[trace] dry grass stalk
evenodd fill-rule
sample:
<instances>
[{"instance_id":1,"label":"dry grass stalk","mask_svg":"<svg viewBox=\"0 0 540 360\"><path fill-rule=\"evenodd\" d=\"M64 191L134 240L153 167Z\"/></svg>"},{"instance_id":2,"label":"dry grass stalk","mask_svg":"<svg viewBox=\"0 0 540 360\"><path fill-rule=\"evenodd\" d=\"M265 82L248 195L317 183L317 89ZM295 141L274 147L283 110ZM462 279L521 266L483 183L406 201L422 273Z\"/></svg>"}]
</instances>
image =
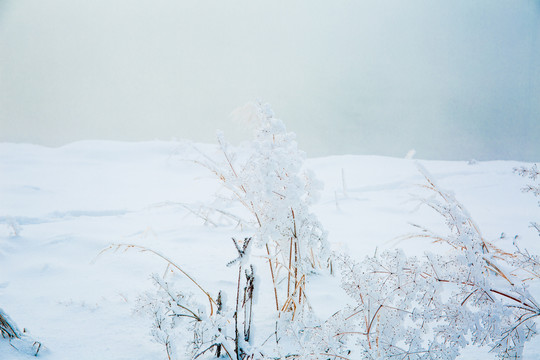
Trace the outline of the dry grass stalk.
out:
<instances>
[{"instance_id":1,"label":"dry grass stalk","mask_svg":"<svg viewBox=\"0 0 540 360\"><path fill-rule=\"evenodd\" d=\"M133 249L137 250L140 252L147 252L152 254L166 261L168 265L173 267L179 271L191 281L195 284L198 289L202 291L207 298L209 302L210 308L210 315L214 315L214 305L218 306L216 302L212 297L195 279L186 272L178 265L174 262L165 256L156 251L140 245L130 244L113 244L108 247L104 249L99 253L97 257L108 251L117 251L123 249L124 252Z\"/></svg>"},{"instance_id":2,"label":"dry grass stalk","mask_svg":"<svg viewBox=\"0 0 540 360\"><path fill-rule=\"evenodd\" d=\"M12 325L10 321L8 319L6 314L5 316L1 310L0 311L0 334L1 334L3 338L20 338L19 330L17 328L14 324Z\"/></svg>"}]
</instances>

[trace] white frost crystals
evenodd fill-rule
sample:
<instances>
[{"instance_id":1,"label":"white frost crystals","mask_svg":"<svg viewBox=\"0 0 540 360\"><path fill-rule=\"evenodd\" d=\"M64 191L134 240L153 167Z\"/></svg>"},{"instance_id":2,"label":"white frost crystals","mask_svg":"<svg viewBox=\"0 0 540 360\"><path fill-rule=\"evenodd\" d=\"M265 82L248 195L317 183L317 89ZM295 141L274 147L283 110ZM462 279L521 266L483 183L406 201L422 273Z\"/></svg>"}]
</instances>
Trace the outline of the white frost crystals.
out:
<instances>
[{"instance_id":1,"label":"white frost crystals","mask_svg":"<svg viewBox=\"0 0 540 360\"><path fill-rule=\"evenodd\" d=\"M426 253L422 258L408 257L400 250L387 251L378 256L368 257L361 262L355 262L346 257L342 257L343 287L356 302L356 306L345 311L344 317L351 326L342 336L355 337L366 359L456 359L461 349L470 343L480 346L488 346L502 359L522 359L524 343L536 334L536 319L540 314L540 306L527 289L526 280L530 279L530 273L519 273L527 265L519 253L508 253L498 248L483 238L478 228L465 209L450 192L442 190L424 169L420 168L427 182L425 187L436 194L435 198L423 199L424 203L435 210L444 218L449 230L447 235L436 235L425 229L417 235L447 246L444 255Z\"/></svg>"},{"instance_id":2,"label":"white frost crystals","mask_svg":"<svg viewBox=\"0 0 540 360\"><path fill-rule=\"evenodd\" d=\"M529 184L522 189L523 192L532 193L536 197L540 197L540 172L538 169L537 164L535 164L529 168L526 167L514 168L514 172L521 176L526 177L530 179L535 183ZM531 227L537 230L540 237L540 224L535 222L531 222ZM539 206L540 206L540 201L538 202Z\"/></svg>"},{"instance_id":3,"label":"white frost crystals","mask_svg":"<svg viewBox=\"0 0 540 360\"><path fill-rule=\"evenodd\" d=\"M250 115L251 122L255 121L255 133L249 149L243 149L248 153L247 157L232 148L225 140L222 134L218 134L218 140L222 155L221 160L215 160L199 151L199 158L191 159L210 170L220 180L226 192L216 195L216 205L205 208L204 218L213 216L207 209L213 209L221 215L226 214L235 220L243 228L251 229L253 239L258 248L262 248L268 258L270 273L274 286L276 311L295 312L305 304L306 277L309 273L331 268L331 261L326 232L314 214L310 212L309 207L317 197L321 184L315 180L311 172L303 169L304 153L298 149L295 139L295 134L287 131L282 121L276 118L267 104L259 104L252 109L256 109L256 116ZM229 200L227 206L238 204L242 205L240 211L224 209L223 199ZM287 286L279 286L280 282Z\"/></svg>"}]
</instances>

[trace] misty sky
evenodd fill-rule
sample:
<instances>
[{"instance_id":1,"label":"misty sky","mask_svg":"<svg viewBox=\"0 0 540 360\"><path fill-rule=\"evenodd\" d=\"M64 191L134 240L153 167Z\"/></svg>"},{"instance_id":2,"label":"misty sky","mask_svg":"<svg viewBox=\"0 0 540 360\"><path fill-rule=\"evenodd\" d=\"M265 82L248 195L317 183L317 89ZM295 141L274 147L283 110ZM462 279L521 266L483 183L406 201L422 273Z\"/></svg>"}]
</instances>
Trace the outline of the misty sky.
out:
<instances>
[{"instance_id":1,"label":"misty sky","mask_svg":"<svg viewBox=\"0 0 540 360\"><path fill-rule=\"evenodd\" d=\"M229 116L234 109L258 98L271 103L276 113L298 137L300 146L311 156L346 153L403 156L411 149L416 149L418 158L467 160L508 159L540 161L540 0L408 0L348 0L261 1L253 0L92 0L0 0L0 142L27 142L56 146L82 139L142 140L184 138L214 143L216 129L224 130L226 136L236 141L251 135Z\"/></svg>"}]
</instances>

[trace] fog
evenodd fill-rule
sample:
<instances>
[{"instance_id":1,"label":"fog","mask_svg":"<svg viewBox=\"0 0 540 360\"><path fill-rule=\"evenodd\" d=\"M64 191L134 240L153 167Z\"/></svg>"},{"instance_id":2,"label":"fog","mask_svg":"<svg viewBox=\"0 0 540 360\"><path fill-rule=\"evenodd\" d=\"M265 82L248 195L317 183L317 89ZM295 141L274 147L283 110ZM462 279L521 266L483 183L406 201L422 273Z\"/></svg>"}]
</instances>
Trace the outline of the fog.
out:
<instances>
[{"instance_id":1,"label":"fog","mask_svg":"<svg viewBox=\"0 0 540 360\"><path fill-rule=\"evenodd\" d=\"M300 145L310 156L351 153L402 156L414 148L418 158L468 160L510 159L540 161L540 0L350 1L165 0L161 1L109 0L78 1L72 0L0 0L0 142L26 142L56 146L83 139L140 140L187 138L197 141L214 142L216 128L236 142L250 135L230 114L236 108L256 99L271 103L276 113L298 137Z\"/></svg>"}]
</instances>

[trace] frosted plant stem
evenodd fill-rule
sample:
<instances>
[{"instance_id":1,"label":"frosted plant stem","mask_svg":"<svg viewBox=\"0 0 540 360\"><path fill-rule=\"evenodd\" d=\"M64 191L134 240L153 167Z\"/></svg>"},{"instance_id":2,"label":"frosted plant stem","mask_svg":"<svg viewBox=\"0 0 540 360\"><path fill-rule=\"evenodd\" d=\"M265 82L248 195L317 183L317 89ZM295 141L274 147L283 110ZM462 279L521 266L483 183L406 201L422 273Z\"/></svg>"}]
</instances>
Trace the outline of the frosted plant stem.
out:
<instances>
[{"instance_id":1,"label":"frosted plant stem","mask_svg":"<svg viewBox=\"0 0 540 360\"><path fill-rule=\"evenodd\" d=\"M275 279L270 252L268 244L266 244L266 249L268 256L268 260L273 286L275 298L276 310L279 311L279 304L276 285Z\"/></svg>"},{"instance_id":2,"label":"frosted plant stem","mask_svg":"<svg viewBox=\"0 0 540 360\"><path fill-rule=\"evenodd\" d=\"M239 337L238 324L239 302L240 287L241 277L242 266L240 264L239 268L238 277L237 289L236 300L236 308L234 316L235 324L235 351L237 359L238 360L240 360L239 349Z\"/></svg>"}]
</instances>

